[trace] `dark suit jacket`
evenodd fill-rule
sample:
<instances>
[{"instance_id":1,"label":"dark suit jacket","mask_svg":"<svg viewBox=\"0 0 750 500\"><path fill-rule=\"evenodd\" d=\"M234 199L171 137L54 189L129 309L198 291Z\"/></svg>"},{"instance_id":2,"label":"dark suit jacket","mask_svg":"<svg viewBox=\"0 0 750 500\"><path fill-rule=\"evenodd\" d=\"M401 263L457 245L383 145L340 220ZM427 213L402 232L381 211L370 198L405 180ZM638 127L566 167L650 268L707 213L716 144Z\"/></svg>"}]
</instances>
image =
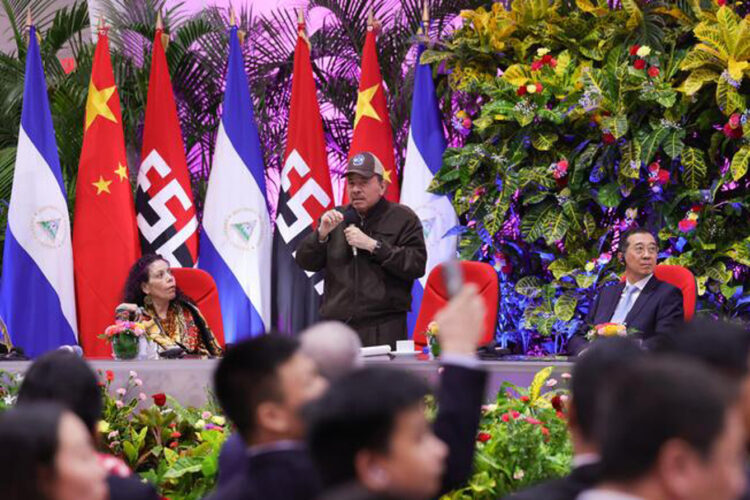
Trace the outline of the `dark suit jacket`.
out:
<instances>
[{"instance_id":1,"label":"dark suit jacket","mask_svg":"<svg viewBox=\"0 0 750 500\"><path fill-rule=\"evenodd\" d=\"M436 436L446 443L449 450L440 492L435 498L461 486L470 476L473 470L473 461L476 439L481 413L481 406L484 399L486 372L449 364L445 364L437 394L438 412L433 426ZM369 492L355 483L347 485L337 485L323 494L318 500L397 500L396 498Z\"/></svg>"},{"instance_id":2,"label":"dark suit jacket","mask_svg":"<svg viewBox=\"0 0 750 500\"><path fill-rule=\"evenodd\" d=\"M142 482L136 475L128 477L122 477L114 475L108 475L107 480L110 495L109 500L157 500L160 498L151 484Z\"/></svg>"},{"instance_id":3,"label":"dark suit jacket","mask_svg":"<svg viewBox=\"0 0 750 500\"><path fill-rule=\"evenodd\" d=\"M628 327L639 331L642 339L647 341L659 335L670 332L684 320L683 298L681 291L676 287L652 276L631 308L625 320ZM625 282L616 284L602 289L596 298L586 318L586 322L592 326L610 321L625 287ZM569 352L576 354L585 344L584 334L576 334L569 342Z\"/></svg>"},{"instance_id":4,"label":"dark suit jacket","mask_svg":"<svg viewBox=\"0 0 750 500\"><path fill-rule=\"evenodd\" d=\"M599 475L599 464L588 464L573 469L569 475L562 478L552 480L541 483L529 488L515 493L506 498L508 500L575 500L581 492L592 487L597 483Z\"/></svg>"},{"instance_id":5,"label":"dark suit jacket","mask_svg":"<svg viewBox=\"0 0 750 500\"><path fill-rule=\"evenodd\" d=\"M218 459L218 468L217 489L229 483L231 479L245 470L247 458L247 446L243 439L238 432L233 432L226 440L221 449Z\"/></svg>"},{"instance_id":6,"label":"dark suit jacket","mask_svg":"<svg viewBox=\"0 0 750 500\"><path fill-rule=\"evenodd\" d=\"M215 493L208 498L212 500L311 500L315 499L321 490L320 480L308 452L304 447L298 449L271 451L266 451L246 458L244 474L237 474L217 489Z\"/></svg>"}]
</instances>

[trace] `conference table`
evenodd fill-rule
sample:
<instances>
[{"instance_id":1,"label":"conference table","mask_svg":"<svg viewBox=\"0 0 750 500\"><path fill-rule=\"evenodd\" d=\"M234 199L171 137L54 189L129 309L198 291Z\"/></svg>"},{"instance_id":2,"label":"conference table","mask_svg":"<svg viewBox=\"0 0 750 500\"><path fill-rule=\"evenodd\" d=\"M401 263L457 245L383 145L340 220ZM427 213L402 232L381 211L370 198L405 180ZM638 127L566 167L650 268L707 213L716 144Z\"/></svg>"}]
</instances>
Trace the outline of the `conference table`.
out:
<instances>
[{"instance_id":1,"label":"conference table","mask_svg":"<svg viewBox=\"0 0 750 500\"><path fill-rule=\"evenodd\" d=\"M130 394L136 396L142 391L148 398L144 404L151 404L151 394L164 393L173 397L184 406L201 406L206 403L211 393L213 373L218 359L192 359L135 361L101 360L89 360L94 369L102 372L102 380L106 371L111 371L115 377L109 389L113 392L127 384L131 371L136 372L138 378L143 381L143 385L132 389ZM486 394L487 403L494 401L498 391L505 381L520 386L528 386L537 372L548 366L553 366L553 376L559 383L556 388L564 387L568 379L561 376L572 371L572 363L561 357L549 358L530 358L522 359L479 361L481 367L489 372ZM433 386L437 380L440 366L439 360L425 360L412 357L391 359L385 356L364 359L366 365L406 370L424 378ZM0 363L0 369L12 373L24 373L30 365L31 361L9 361Z\"/></svg>"}]
</instances>

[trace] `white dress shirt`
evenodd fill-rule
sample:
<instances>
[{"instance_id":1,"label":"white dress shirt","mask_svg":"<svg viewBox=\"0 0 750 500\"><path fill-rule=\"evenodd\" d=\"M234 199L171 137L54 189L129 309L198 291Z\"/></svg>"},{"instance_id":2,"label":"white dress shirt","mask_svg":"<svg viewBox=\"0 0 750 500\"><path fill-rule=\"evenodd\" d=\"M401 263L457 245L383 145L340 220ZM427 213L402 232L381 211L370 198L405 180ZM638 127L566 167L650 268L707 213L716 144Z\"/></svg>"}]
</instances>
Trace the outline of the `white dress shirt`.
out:
<instances>
[{"instance_id":1,"label":"white dress shirt","mask_svg":"<svg viewBox=\"0 0 750 500\"><path fill-rule=\"evenodd\" d=\"M653 273L635 283L631 283L626 280L626 285L623 289L618 304L622 301L626 300L626 298L629 287L635 287L636 291L632 295L630 310L636 302L640 294L643 290L649 281L653 277ZM617 309L615 307L615 312Z\"/></svg>"},{"instance_id":2,"label":"white dress shirt","mask_svg":"<svg viewBox=\"0 0 750 500\"><path fill-rule=\"evenodd\" d=\"M642 498L621 492L611 490L599 489L595 488L584 491L577 496L576 500L643 500Z\"/></svg>"}]
</instances>

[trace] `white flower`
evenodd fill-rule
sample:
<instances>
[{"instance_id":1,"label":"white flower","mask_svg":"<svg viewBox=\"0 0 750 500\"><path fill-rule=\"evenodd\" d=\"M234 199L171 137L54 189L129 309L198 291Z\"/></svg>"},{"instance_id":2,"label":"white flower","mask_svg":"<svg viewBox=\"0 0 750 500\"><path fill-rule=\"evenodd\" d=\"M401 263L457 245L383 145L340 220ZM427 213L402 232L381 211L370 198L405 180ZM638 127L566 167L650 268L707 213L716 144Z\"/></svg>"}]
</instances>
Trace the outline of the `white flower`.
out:
<instances>
[{"instance_id":1,"label":"white flower","mask_svg":"<svg viewBox=\"0 0 750 500\"><path fill-rule=\"evenodd\" d=\"M640 47L637 51L636 55L642 58L647 56L651 54L651 49L649 46L645 45Z\"/></svg>"},{"instance_id":2,"label":"white flower","mask_svg":"<svg viewBox=\"0 0 750 500\"><path fill-rule=\"evenodd\" d=\"M212 422L217 425L222 426L226 425L226 418L222 416L216 415L211 418Z\"/></svg>"},{"instance_id":3,"label":"white flower","mask_svg":"<svg viewBox=\"0 0 750 500\"><path fill-rule=\"evenodd\" d=\"M522 480L525 475L524 471L521 469L517 469L514 473L513 478L516 480Z\"/></svg>"},{"instance_id":4,"label":"white flower","mask_svg":"<svg viewBox=\"0 0 750 500\"><path fill-rule=\"evenodd\" d=\"M4 404L8 406L10 406L14 404L16 399L15 396L8 394L10 395L6 395L3 399Z\"/></svg>"},{"instance_id":5,"label":"white flower","mask_svg":"<svg viewBox=\"0 0 750 500\"><path fill-rule=\"evenodd\" d=\"M15 377L16 381L18 382L22 382L24 379L24 374L22 373L17 373Z\"/></svg>"},{"instance_id":6,"label":"white flower","mask_svg":"<svg viewBox=\"0 0 750 500\"><path fill-rule=\"evenodd\" d=\"M124 404L123 401L119 400L115 401L115 406L119 409L123 408Z\"/></svg>"},{"instance_id":7,"label":"white flower","mask_svg":"<svg viewBox=\"0 0 750 500\"><path fill-rule=\"evenodd\" d=\"M566 372L562 374L561 373L561 378L566 379L571 379L572 377L572 375L570 373Z\"/></svg>"},{"instance_id":8,"label":"white flower","mask_svg":"<svg viewBox=\"0 0 750 500\"><path fill-rule=\"evenodd\" d=\"M141 386L143 385L143 381L141 379L137 378L134 380L134 384L137 386Z\"/></svg>"},{"instance_id":9,"label":"white flower","mask_svg":"<svg viewBox=\"0 0 750 500\"><path fill-rule=\"evenodd\" d=\"M147 398L146 394L141 392L140 394L139 392L139 396L138 396L141 401L145 401Z\"/></svg>"},{"instance_id":10,"label":"white flower","mask_svg":"<svg viewBox=\"0 0 750 500\"><path fill-rule=\"evenodd\" d=\"M132 378L137 378L137 372L136 372L132 370L129 373L129 377Z\"/></svg>"},{"instance_id":11,"label":"white flower","mask_svg":"<svg viewBox=\"0 0 750 500\"><path fill-rule=\"evenodd\" d=\"M195 429L202 430L205 428L206 424L206 423L203 419L199 419L199 420L195 422L194 427Z\"/></svg>"},{"instance_id":12,"label":"white flower","mask_svg":"<svg viewBox=\"0 0 750 500\"><path fill-rule=\"evenodd\" d=\"M120 388L115 392L121 397L125 395L127 391L125 388Z\"/></svg>"},{"instance_id":13,"label":"white flower","mask_svg":"<svg viewBox=\"0 0 750 500\"><path fill-rule=\"evenodd\" d=\"M202 419L207 420L209 420L211 417L212 416L211 412L208 411L204 411L201 415Z\"/></svg>"},{"instance_id":14,"label":"white flower","mask_svg":"<svg viewBox=\"0 0 750 500\"><path fill-rule=\"evenodd\" d=\"M526 86L526 89L528 93L532 94L537 92L537 86L534 84L530 84Z\"/></svg>"},{"instance_id":15,"label":"white flower","mask_svg":"<svg viewBox=\"0 0 750 500\"><path fill-rule=\"evenodd\" d=\"M546 385L548 387L553 387L557 385L558 383L557 379L551 378L547 380Z\"/></svg>"},{"instance_id":16,"label":"white flower","mask_svg":"<svg viewBox=\"0 0 750 500\"><path fill-rule=\"evenodd\" d=\"M536 52L537 56L541 57L549 53L550 51L548 48L544 47L540 48L538 48Z\"/></svg>"}]
</instances>

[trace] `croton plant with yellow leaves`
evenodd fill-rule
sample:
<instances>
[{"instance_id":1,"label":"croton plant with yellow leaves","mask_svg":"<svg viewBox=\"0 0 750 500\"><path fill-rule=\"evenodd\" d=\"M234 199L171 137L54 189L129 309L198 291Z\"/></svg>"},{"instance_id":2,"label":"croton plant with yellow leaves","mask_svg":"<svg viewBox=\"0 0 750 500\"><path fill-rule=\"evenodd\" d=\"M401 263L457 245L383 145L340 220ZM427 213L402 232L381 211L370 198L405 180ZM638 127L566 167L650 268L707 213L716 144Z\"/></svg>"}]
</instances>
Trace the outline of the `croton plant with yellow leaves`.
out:
<instances>
[{"instance_id":1,"label":"croton plant with yellow leaves","mask_svg":"<svg viewBox=\"0 0 750 500\"><path fill-rule=\"evenodd\" d=\"M750 129L746 95L750 90L750 20L733 2L688 0L681 2L622 0L615 9L604 0L518 0L462 13L463 25L452 36L423 54L422 59L439 67L461 109L453 111L453 127L463 127L464 145L447 149L442 168L431 187L434 192L450 194L465 226L461 241L463 257L493 262L502 278L499 330L527 352L560 352L572 331L586 331L582 320L599 287L618 278L621 268L616 252L621 233L636 225L653 229L660 241L662 262L686 266L697 276L699 309L750 321L750 296L743 286L750 275Z\"/></svg>"}]
</instances>

